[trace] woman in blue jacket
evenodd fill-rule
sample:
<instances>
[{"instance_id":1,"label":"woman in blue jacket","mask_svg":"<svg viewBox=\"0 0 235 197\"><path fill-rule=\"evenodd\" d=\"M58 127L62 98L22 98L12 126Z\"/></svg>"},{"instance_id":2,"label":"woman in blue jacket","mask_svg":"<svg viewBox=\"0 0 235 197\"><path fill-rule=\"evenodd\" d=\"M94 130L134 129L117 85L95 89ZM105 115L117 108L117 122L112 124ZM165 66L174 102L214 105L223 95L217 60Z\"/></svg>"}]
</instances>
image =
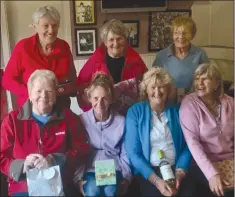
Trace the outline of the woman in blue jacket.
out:
<instances>
[{"instance_id":1,"label":"woman in blue jacket","mask_svg":"<svg viewBox=\"0 0 235 197\"><path fill-rule=\"evenodd\" d=\"M126 151L131 163L134 174L140 174L139 182L142 196L171 196L175 195L188 196L192 196L192 186L191 181L185 179L191 160L191 155L185 142L179 121L178 109L178 105L170 106L168 104L168 97L173 86L172 78L170 76L163 68L157 67L158 68L153 68L146 72L140 85L140 95L142 101L135 104L128 110L126 120L125 131L126 129L125 140ZM162 178L159 167L160 159L157 154L157 150L162 150L165 157L171 165L173 172L175 172L176 184L176 190L172 189Z\"/></svg>"}]
</instances>

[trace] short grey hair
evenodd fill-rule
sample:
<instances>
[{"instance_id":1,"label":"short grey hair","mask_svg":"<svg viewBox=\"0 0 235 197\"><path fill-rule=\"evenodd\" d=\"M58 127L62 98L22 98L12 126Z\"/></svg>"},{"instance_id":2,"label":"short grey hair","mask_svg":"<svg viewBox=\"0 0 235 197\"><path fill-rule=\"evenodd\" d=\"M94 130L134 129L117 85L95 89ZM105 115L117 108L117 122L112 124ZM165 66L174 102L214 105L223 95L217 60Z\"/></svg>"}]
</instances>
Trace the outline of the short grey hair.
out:
<instances>
[{"instance_id":1,"label":"short grey hair","mask_svg":"<svg viewBox=\"0 0 235 197\"><path fill-rule=\"evenodd\" d=\"M38 69L34 71L30 76L27 83L28 92L31 92L33 86L36 79L41 78L39 79L43 79L47 81L51 81L56 88L58 82L56 77L54 73L55 72L49 71L51 70L42 69Z\"/></svg>"},{"instance_id":2,"label":"short grey hair","mask_svg":"<svg viewBox=\"0 0 235 197\"><path fill-rule=\"evenodd\" d=\"M107 21L102 27L100 31L100 37L102 41L106 41L107 40L107 36L110 31L113 33L122 37L125 39L127 39L127 35L128 35L127 29L123 23L120 20L114 19Z\"/></svg>"},{"instance_id":3,"label":"short grey hair","mask_svg":"<svg viewBox=\"0 0 235 197\"><path fill-rule=\"evenodd\" d=\"M161 67L153 67L150 69L145 73L141 82L139 85L140 96L140 100L144 100L148 98L147 92L147 88L150 82L155 82L153 83L159 86L168 86L168 91L169 97L168 95L168 100L170 100L170 94L174 86L172 77L171 77L169 73Z\"/></svg>"},{"instance_id":4,"label":"short grey hair","mask_svg":"<svg viewBox=\"0 0 235 197\"><path fill-rule=\"evenodd\" d=\"M45 6L37 8L35 12L33 13L32 18L34 24L38 24L40 19L41 19L41 17L45 16L49 16L59 24L60 24L60 14L56 8L52 6Z\"/></svg>"},{"instance_id":5,"label":"short grey hair","mask_svg":"<svg viewBox=\"0 0 235 197\"><path fill-rule=\"evenodd\" d=\"M194 81L198 75L199 76L206 74L205 75L205 76L211 79L215 79L219 84L218 88L215 91L216 96L219 97L223 96L224 94L224 90L223 77L222 73L218 67L215 63L203 63L205 64L200 64L198 68L196 70L194 74Z\"/></svg>"}]
</instances>

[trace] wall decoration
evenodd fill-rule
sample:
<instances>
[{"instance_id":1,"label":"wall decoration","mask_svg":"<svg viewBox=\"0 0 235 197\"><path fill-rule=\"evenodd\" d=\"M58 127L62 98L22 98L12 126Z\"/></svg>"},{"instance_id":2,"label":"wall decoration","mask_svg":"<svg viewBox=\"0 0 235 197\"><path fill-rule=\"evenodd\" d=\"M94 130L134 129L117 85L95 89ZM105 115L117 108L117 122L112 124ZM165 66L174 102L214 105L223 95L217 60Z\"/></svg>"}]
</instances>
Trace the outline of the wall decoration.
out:
<instances>
[{"instance_id":1,"label":"wall decoration","mask_svg":"<svg viewBox=\"0 0 235 197\"><path fill-rule=\"evenodd\" d=\"M135 48L138 48L139 46L139 21L137 20L122 20L122 21L127 28L128 32L127 40L130 45Z\"/></svg>"},{"instance_id":2,"label":"wall decoration","mask_svg":"<svg viewBox=\"0 0 235 197\"><path fill-rule=\"evenodd\" d=\"M168 10L170 11L162 12L152 12L149 17L149 30L148 49L150 51L159 51L169 46L172 42L171 23L176 17L184 15L187 16L191 16L191 10Z\"/></svg>"},{"instance_id":3,"label":"wall decoration","mask_svg":"<svg viewBox=\"0 0 235 197\"><path fill-rule=\"evenodd\" d=\"M95 24L95 1L93 0L85 0L81 1L74 1L74 17L75 25L88 25Z\"/></svg>"},{"instance_id":4,"label":"wall decoration","mask_svg":"<svg viewBox=\"0 0 235 197\"><path fill-rule=\"evenodd\" d=\"M96 33L96 29L92 28L88 29L77 29L76 27L75 31L75 35L76 53L77 56L85 55L89 55L93 54L93 53L96 49L97 44Z\"/></svg>"}]
</instances>

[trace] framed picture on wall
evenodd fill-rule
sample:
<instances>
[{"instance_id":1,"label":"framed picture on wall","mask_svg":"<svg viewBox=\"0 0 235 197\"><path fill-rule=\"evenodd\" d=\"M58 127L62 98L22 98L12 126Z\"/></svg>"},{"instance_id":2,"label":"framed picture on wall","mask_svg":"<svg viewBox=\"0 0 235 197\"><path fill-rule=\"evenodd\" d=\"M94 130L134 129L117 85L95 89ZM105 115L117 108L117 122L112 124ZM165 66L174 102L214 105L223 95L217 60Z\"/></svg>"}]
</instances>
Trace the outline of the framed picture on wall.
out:
<instances>
[{"instance_id":1,"label":"framed picture on wall","mask_svg":"<svg viewBox=\"0 0 235 197\"><path fill-rule=\"evenodd\" d=\"M159 51L169 46L172 42L171 23L176 17L184 15L185 16L191 16L191 10L168 10L170 11L158 12L152 12L149 17L149 29L148 48L149 52L154 51Z\"/></svg>"},{"instance_id":2,"label":"framed picture on wall","mask_svg":"<svg viewBox=\"0 0 235 197\"><path fill-rule=\"evenodd\" d=\"M92 55L95 50L97 46L96 31L96 29L92 28L88 29L75 29L75 38L76 50L76 54L77 56L86 55Z\"/></svg>"},{"instance_id":3,"label":"framed picture on wall","mask_svg":"<svg viewBox=\"0 0 235 197\"><path fill-rule=\"evenodd\" d=\"M127 40L130 45L135 48L138 48L139 46L139 21L137 20L122 20L122 21L127 28L128 32Z\"/></svg>"},{"instance_id":4,"label":"framed picture on wall","mask_svg":"<svg viewBox=\"0 0 235 197\"><path fill-rule=\"evenodd\" d=\"M84 0L82 1L74 1L74 17L75 25L88 25L95 24L95 0Z\"/></svg>"}]
</instances>

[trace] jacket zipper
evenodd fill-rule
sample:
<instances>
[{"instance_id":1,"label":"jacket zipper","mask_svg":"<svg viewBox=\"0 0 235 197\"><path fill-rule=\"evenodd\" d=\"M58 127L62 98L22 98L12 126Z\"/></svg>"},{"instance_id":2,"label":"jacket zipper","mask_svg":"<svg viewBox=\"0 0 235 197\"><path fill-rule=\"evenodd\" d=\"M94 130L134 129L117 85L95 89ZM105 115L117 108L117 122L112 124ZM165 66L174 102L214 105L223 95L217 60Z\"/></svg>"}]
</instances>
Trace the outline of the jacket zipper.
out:
<instances>
[{"instance_id":1,"label":"jacket zipper","mask_svg":"<svg viewBox=\"0 0 235 197\"><path fill-rule=\"evenodd\" d=\"M41 135L42 131L43 128L38 125L39 129L39 135L38 148L38 153L42 155L43 151L43 143L41 139Z\"/></svg>"}]
</instances>

